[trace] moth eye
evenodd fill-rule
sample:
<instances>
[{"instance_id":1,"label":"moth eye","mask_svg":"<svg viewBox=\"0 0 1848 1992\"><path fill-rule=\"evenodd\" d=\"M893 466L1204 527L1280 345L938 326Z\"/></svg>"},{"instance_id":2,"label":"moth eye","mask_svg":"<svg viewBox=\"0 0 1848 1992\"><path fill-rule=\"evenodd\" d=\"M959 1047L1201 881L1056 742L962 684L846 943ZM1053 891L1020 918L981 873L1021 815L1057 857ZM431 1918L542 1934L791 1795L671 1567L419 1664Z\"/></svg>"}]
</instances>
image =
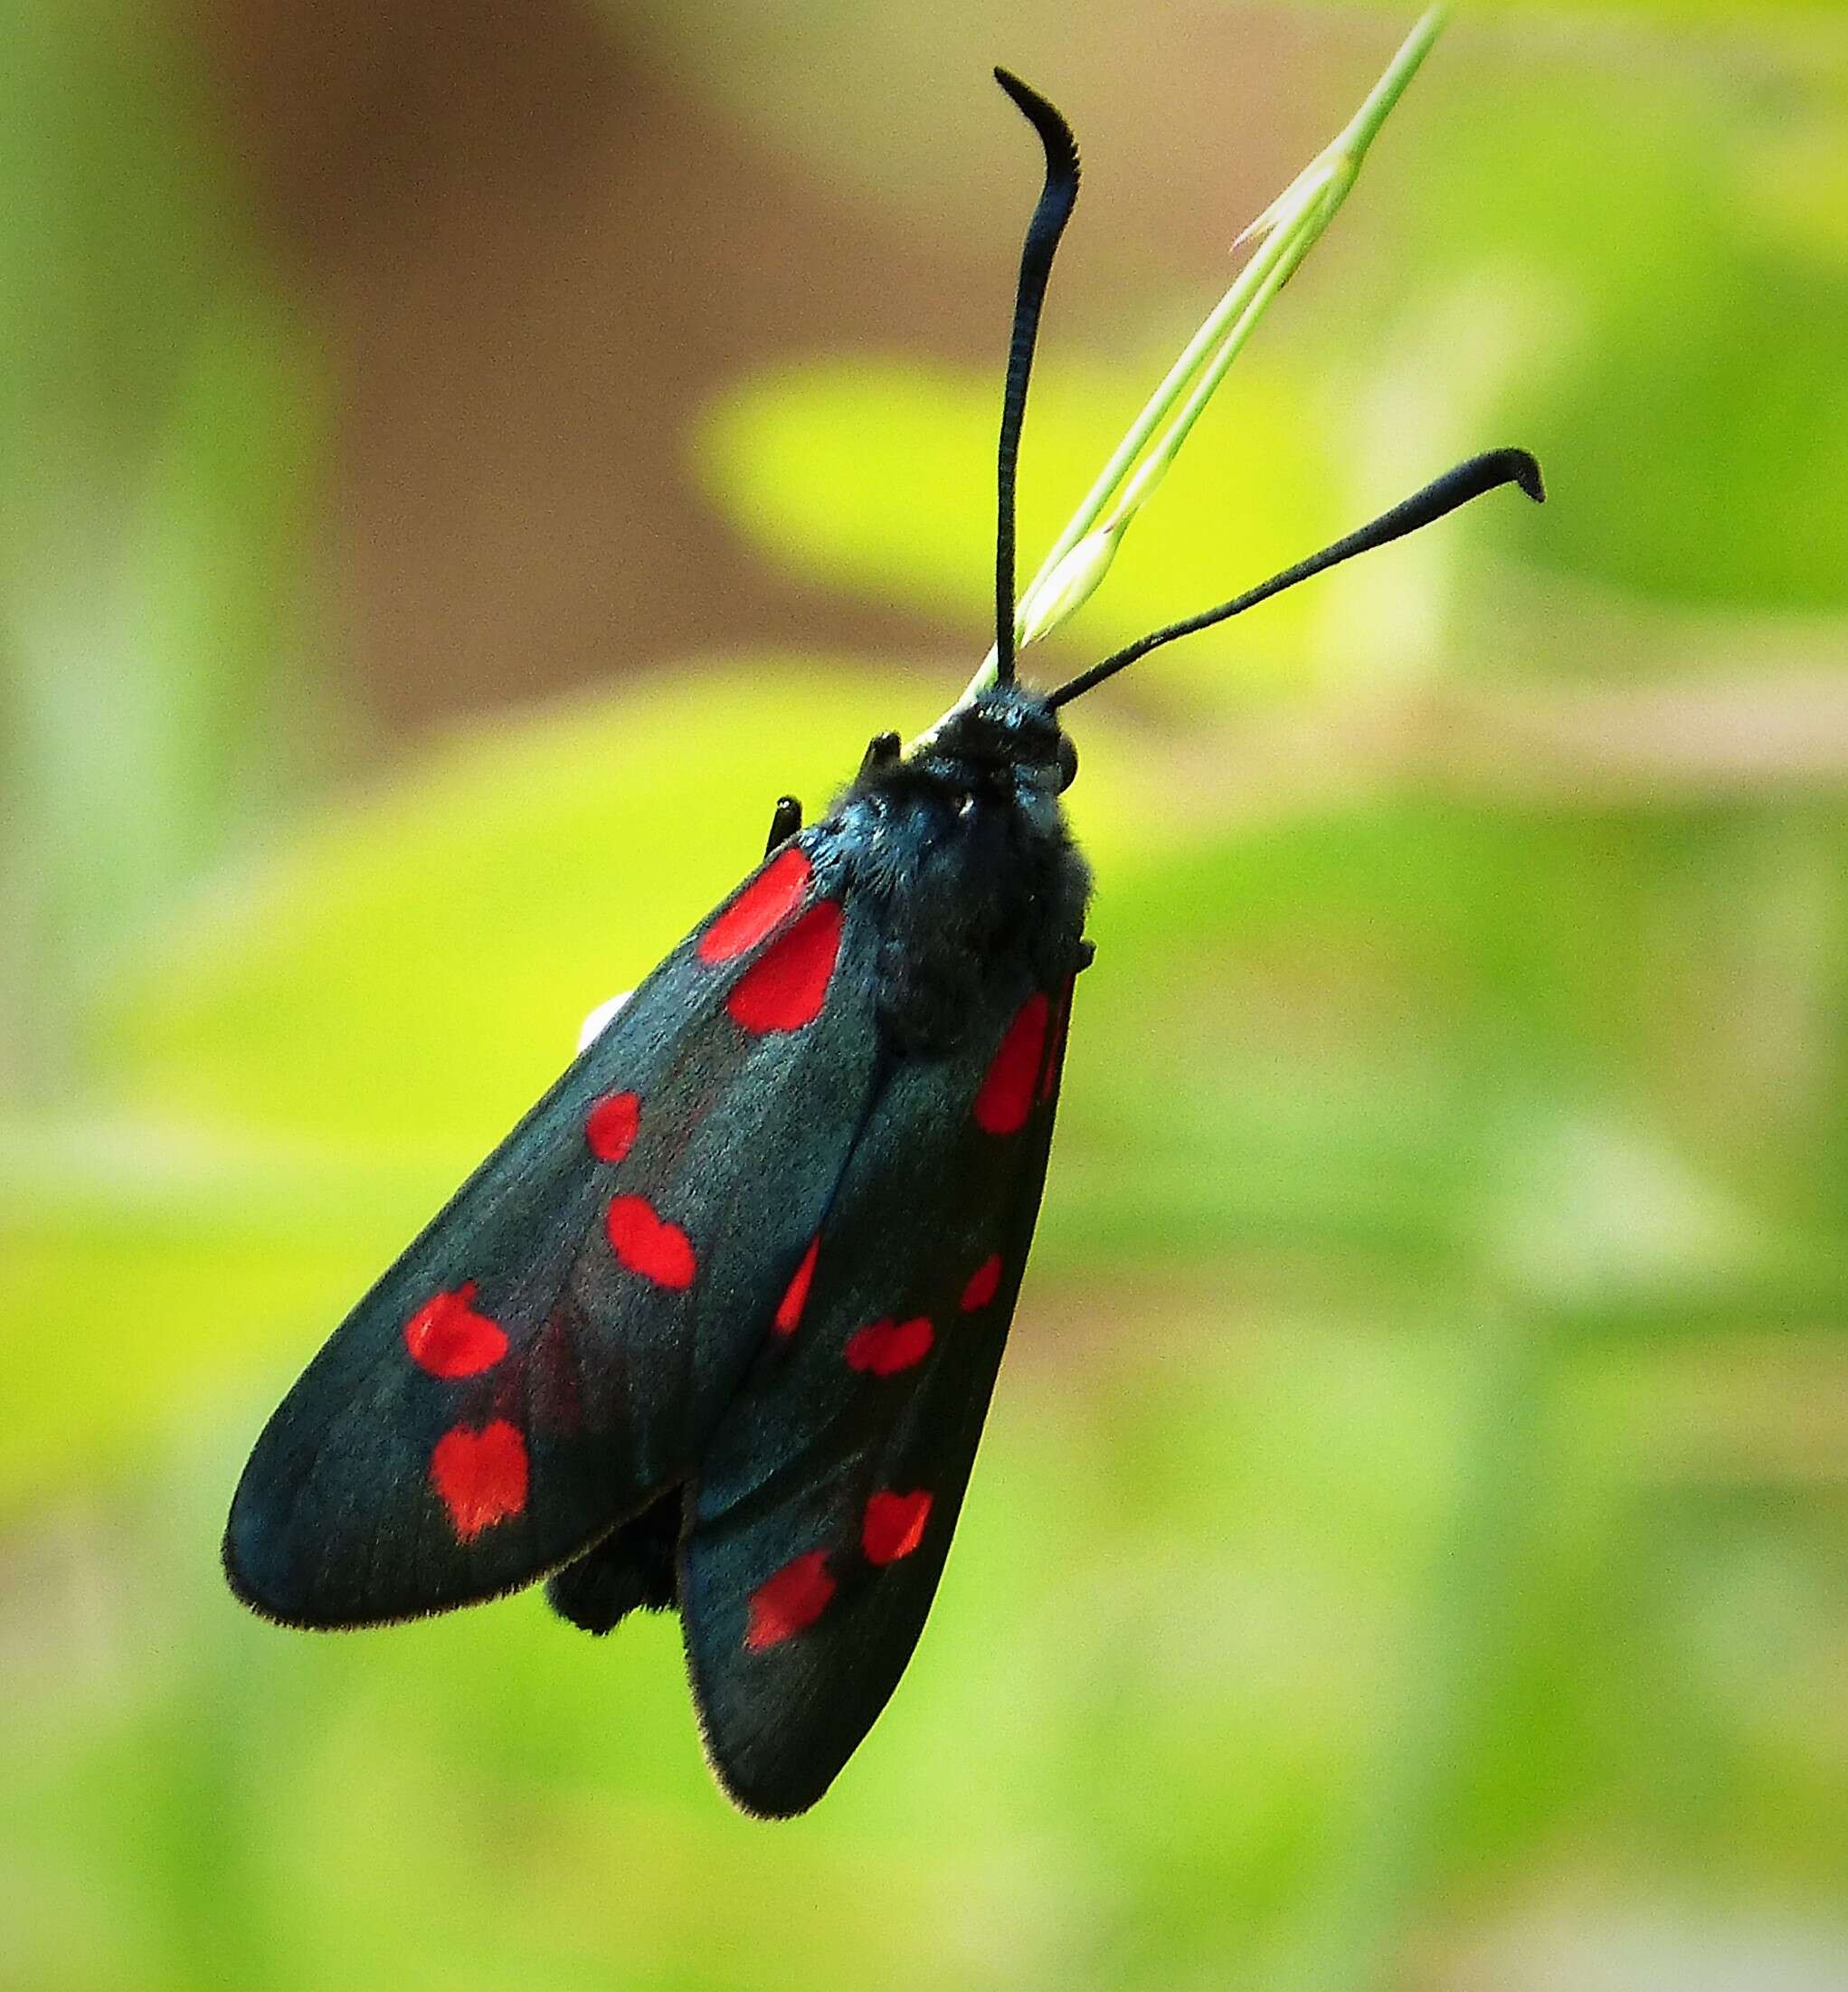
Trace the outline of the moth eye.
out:
<instances>
[{"instance_id":1,"label":"moth eye","mask_svg":"<svg viewBox=\"0 0 1848 1992\"><path fill-rule=\"evenodd\" d=\"M1078 764L1078 757L1076 746L1069 737L1060 735L1057 750L1058 790L1062 793L1076 779Z\"/></svg>"}]
</instances>

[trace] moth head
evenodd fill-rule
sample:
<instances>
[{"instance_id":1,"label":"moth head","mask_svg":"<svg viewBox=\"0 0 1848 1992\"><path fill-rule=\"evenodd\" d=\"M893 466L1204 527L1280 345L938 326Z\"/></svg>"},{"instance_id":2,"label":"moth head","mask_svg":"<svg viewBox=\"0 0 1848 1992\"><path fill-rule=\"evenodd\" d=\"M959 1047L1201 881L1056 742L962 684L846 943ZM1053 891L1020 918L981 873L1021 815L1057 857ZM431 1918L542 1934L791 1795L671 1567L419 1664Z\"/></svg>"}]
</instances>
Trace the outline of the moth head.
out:
<instances>
[{"instance_id":1,"label":"moth head","mask_svg":"<svg viewBox=\"0 0 1848 1992\"><path fill-rule=\"evenodd\" d=\"M949 715L933 735L930 756L952 773L952 779L966 779L976 786L1025 786L1049 796L1062 793L1076 776L1078 753L1042 694L1017 684L987 688L976 699Z\"/></svg>"}]
</instances>

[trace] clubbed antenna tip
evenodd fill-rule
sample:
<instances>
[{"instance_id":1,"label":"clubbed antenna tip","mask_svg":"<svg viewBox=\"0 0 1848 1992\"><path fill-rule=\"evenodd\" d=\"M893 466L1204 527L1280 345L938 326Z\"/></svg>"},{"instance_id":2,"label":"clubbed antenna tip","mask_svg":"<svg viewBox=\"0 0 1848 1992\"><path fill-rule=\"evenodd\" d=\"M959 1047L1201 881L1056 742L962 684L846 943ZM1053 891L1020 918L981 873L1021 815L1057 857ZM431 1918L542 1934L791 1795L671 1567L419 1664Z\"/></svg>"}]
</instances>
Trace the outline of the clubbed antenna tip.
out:
<instances>
[{"instance_id":1,"label":"clubbed antenna tip","mask_svg":"<svg viewBox=\"0 0 1848 1992\"><path fill-rule=\"evenodd\" d=\"M1227 602L1156 631L1090 668L1048 695L1047 704L1054 709L1080 696L1158 648L1228 620L1343 562L1417 531L1492 490L1512 482L1534 502L1544 502L1544 483L1538 460L1526 450L1507 447L1470 458L1360 529Z\"/></svg>"}]
</instances>

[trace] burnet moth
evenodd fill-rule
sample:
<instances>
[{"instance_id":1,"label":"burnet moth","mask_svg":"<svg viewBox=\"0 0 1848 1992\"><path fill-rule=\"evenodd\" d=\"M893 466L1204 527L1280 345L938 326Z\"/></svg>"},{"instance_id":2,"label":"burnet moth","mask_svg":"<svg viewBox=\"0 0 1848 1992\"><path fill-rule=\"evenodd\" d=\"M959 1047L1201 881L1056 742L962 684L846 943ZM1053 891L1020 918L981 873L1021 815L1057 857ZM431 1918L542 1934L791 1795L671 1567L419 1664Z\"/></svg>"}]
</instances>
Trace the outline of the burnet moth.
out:
<instances>
[{"instance_id":1,"label":"burnet moth","mask_svg":"<svg viewBox=\"0 0 1848 1992\"><path fill-rule=\"evenodd\" d=\"M1025 1269L1046 1172L1075 981L1092 955L1084 930L1090 879L1059 801L1077 768L1062 708L1132 662L1512 481L1540 496L1533 459L1508 450L1471 460L1361 530L1237 598L1150 634L1048 692L1016 677L1013 479L1038 322L1055 249L1077 194L1076 147L1060 114L1016 78L996 74L1043 141L1047 173L1021 260L1000 436L994 671L909 751L882 734L825 819L807 828L791 799L776 805L765 860L646 980L327 1342L266 1426L236 1489L223 1549L237 1597L274 1621L320 1629L375 1625L483 1601L542 1579L564 1618L602 1634L634 1609L678 1609L704 1744L724 1790L751 1813L793 1816L820 1798L882 1711L917 1643L950 1544Z\"/></svg>"}]
</instances>

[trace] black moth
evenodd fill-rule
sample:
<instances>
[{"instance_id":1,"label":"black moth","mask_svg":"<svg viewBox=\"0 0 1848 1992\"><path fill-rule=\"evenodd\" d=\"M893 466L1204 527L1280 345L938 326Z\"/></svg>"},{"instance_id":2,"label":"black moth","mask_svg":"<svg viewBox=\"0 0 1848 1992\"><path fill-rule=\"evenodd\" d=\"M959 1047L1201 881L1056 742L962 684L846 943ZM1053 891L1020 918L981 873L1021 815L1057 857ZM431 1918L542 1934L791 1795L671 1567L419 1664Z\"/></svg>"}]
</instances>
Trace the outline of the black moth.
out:
<instances>
[{"instance_id":1,"label":"black moth","mask_svg":"<svg viewBox=\"0 0 1848 1992\"><path fill-rule=\"evenodd\" d=\"M223 1560L236 1595L269 1618L309 1628L374 1625L485 1600L541 1579L565 1618L602 1634L636 1608L680 1611L693 1696L714 1772L737 1804L763 1816L800 1814L827 1789L889 1698L920 1635L949 1547L1025 1267L1047 1162L1073 982L1092 953L1083 932L1090 881L1058 801L1076 770L1058 708L1131 661L1511 480L1540 496L1533 460L1510 450L1473 460L1359 533L1236 600L1152 634L1047 694L1016 682L1012 481L1037 324L1055 247L1077 194L1076 147L1060 114L1013 76L996 74L1043 141L1047 172L1022 255L1000 444L996 679L907 753L884 734L825 820L807 829L789 798L778 805L764 863L668 957L338 1328L288 1395L258 1441L232 1502Z\"/></svg>"}]
</instances>

